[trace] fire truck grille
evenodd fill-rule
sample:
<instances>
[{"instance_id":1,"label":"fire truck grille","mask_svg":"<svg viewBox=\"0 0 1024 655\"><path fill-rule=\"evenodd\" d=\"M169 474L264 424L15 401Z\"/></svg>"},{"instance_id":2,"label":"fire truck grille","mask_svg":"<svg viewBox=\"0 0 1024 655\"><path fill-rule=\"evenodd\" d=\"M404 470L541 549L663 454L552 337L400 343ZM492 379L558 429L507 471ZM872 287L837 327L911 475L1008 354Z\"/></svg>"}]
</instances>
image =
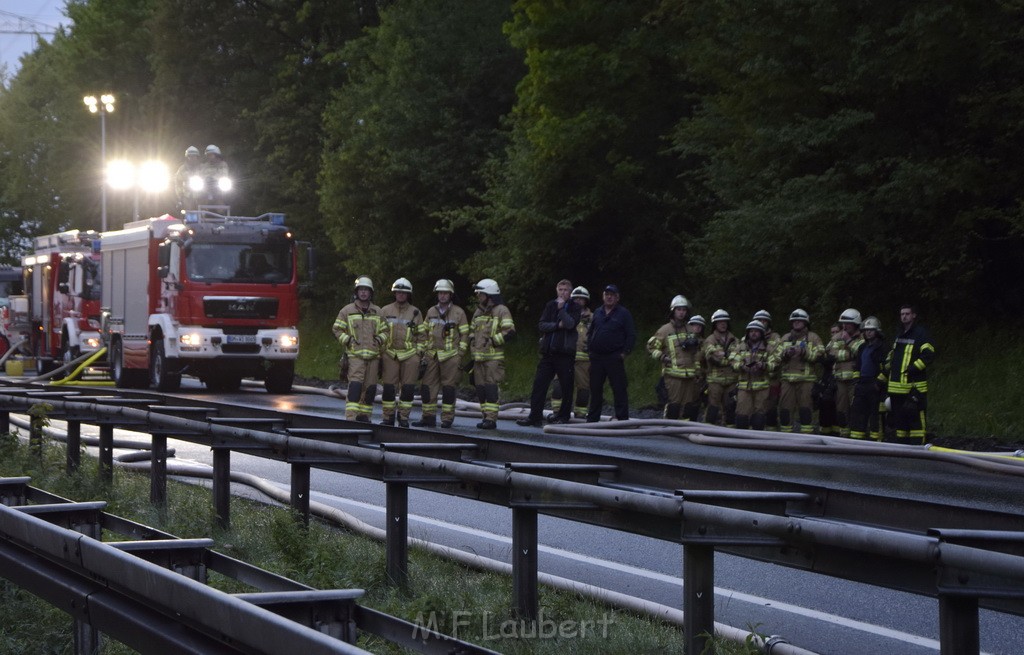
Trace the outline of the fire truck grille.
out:
<instances>
[{"instance_id":1,"label":"fire truck grille","mask_svg":"<svg viewBox=\"0 0 1024 655\"><path fill-rule=\"evenodd\" d=\"M278 313L278 298L242 297L233 298L219 297L208 297L203 300L204 313L207 318L248 318L271 319L276 318Z\"/></svg>"},{"instance_id":2,"label":"fire truck grille","mask_svg":"<svg viewBox=\"0 0 1024 655\"><path fill-rule=\"evenodd\" d=\"M259 354L261 349L260 344L223 344L220 350L225 354Z\"/></svg>"}]
</instances>

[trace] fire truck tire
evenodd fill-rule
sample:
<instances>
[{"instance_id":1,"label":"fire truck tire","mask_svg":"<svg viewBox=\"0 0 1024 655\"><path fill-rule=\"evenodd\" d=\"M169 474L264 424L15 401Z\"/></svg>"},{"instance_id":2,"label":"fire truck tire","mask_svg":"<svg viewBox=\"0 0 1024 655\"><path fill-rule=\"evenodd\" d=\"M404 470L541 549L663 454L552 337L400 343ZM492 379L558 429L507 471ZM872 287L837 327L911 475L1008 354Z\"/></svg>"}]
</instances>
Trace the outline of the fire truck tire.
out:
<instances>
[{"instance_id":1,"label":"fire truck tire","mask_svg":"<svg viewBox=\"0 0 1024 655\"><path fill-rule=\"evenodd\" d=\"M161 339L154 339L150 370L150 384L160 391L177 391L181 385L181 374L175 358L168 358L165 353L165 348Z\"/></svg>"},{"instance_id":2,"label":"fire truck tire","mask_svg":"<svg viewBox=\"0 0 1024 655\"><path fill-rule=\"evenodd\" d=\"M271 362L265 374L264 386L267 392L273 394L282 394L291 392L294 375L294 361L289 361Z\"/></svg>"},{"instance_id":3,"label":"fire truck tire","mask_svg":"<svg viewBox=\"0 0 1024 655\"><path fill-rule=\"evenodd\" d=\"M116 388L145 388L148 377L148 371L131 369L125 369L123 362L123 348L120 340L114 340L110 348L109 357L111 371L115 384Z\"/></svg>"},{"instance_id":4,"label":"fire truck tire","mask_svg":"<svg viewBox=\"0 0 1024 655\"><path fill-rule=\"evenodd\" d=\"M64 365L79 357L81 353L79 347L75 346L74 347L70 346L69 341L66 334L62 337L62 361Z\"/></svg>"}]
</instances>

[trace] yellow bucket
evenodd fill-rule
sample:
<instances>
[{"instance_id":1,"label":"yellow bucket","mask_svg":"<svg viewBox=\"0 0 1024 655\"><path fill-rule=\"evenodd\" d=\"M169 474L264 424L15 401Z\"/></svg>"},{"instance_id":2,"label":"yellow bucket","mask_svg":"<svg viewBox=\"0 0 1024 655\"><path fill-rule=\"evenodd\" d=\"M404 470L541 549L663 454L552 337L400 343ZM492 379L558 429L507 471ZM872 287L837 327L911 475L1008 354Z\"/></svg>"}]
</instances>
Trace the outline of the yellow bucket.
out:
<instances>
[{"instance_id":1,"label":"yellow bucket","mask_svg":"<svg viewBox=\"0 0 1024 655\"><path fill-rule=\"evenodd\" d=\"M24 362L21 360L10 359L5 362L5 371L7 376L16 377L24 376Z\"/></svg>"}]
</instances>

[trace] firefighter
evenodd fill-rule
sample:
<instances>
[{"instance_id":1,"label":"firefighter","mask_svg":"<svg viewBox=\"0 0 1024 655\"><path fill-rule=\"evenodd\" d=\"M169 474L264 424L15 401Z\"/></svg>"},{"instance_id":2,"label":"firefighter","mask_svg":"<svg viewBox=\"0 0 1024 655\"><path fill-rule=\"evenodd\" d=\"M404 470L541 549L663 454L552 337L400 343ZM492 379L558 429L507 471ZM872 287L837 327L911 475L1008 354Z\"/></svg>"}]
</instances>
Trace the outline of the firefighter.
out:
<instances>
[{"instance_id":1,"label":"firefighter","mask_svg":"<svg viewBox=\"0 0 1024 655\"><path fill-rule=\"evenodd\" d=\"M832 435L837 433L836 404L837 384L834 372L835 360L832 354L827 351L827 341L826 346L822 353L818 363L820 369L817 375L817 380L812 389L812 401L818 410L819 435ZM839 323L835 323L830 326L829 343L843 332Z\"/></svg>"},{"instance_id":2,"label":"firefighter","mask_svg":"<svg viewBox=\"0 0 1024 655\"><path fill-rule=\"evenodd\" d=\"M928 390L927 371L935 356L935 350L925 329L917 323L916 309L911 305L903 305L900 309L901 332L894 342L885 364L885 373L888 379L887 390L891 406L890 418L897 443L920 444L924 442L926 427L927 394Z\"/></svg>"},{"instance_id":3,"label":"firefighter","mask_svg":"<svg viewBox=\"0 0 1024 655\"><path fill-rule=\"evenodd\" d=\"M811 319L805 310L797 309L790 314L791 329L781 339L771 356L771 366L781 369L780 427L783 432L794 432L794 414L798 420L801 433L812 433L812 391L816 377L813 365L822 357L823 347L820 337L809 329Z\"/></svg>"},{"instance_id":4,"label":"firefighter","mask_svg":"<svg viewBox=\"0 0 1024 655\"><path fill-rule=\"evenodd\" d=\"M766 339L766 328L763 323L757 320L753 320L747 325L744 337L731 355L731 365L738 374L736 416L736 428L762 430L765 426L767 404L770 384L770 368L769 345Z\"/></svg>"},{"instance_id":5,"label":"firefighter","mask_svg":"<svg viewBox=\"0 0 1024 655\"><path fill-rule=\"evenodd\" d=\"M577 335L574 371L575 404L573 412L576 419L585 419L588 409L590 392L589 379L590 364L587 349L587 335L593 314L589 307L590 293L584 286L578 286L573 289L569 298L580 308L580 319L576 327ZM554 384L552 391L552 413L549 418L553 418L558 415L563 400L561 394L560 385Z\"/></svg>"},{"instance_id":6,"label":"firefighter","mask_svg":"<svg viewBox=\"0 0 1024 655\"><path fill-rule=\"evenodd\" d=\"M377 383L380 357L387 339L387 324L382 318L380 308L373 303L373 282L369 277L361 276L355 279L353 301L341 309L333 325L332 332L344 349L344 357L348 363L348 387L346 407L346 419L369 422Z\"/></svg>"},{"instance_id":7,"label":"firefighter","mask_svg":"<svg viewBox=\"0 0 1024 655\"><path fill-rule=\"evenodd\" d=\"M424 351L424 335L423 316L420 310L410 304L412 285L408 279L400 277L391 285L395 301L382 308L381 314L387 324L388 339L382 361L382 416L381 425L395 425L396 409L399 427L409 427L409 418L414 398L421 357Z\"/></svg>"},{"instance_id":8,"label":"firefighter","mask_svg":"<svg viewBox=\"0 0 1024 655\"><path fill-rule=\"evenodd\" d=\"M738 376L731 364L732 353L738 346L738 341L729 331L731 318L728 312L723 309L718 309L711 315L712 332L703 342L702 351L706 364L706 378L708 386L707 408L704 422L718 425L724 416L725 425L732 426L735 421L735 405L731 394L736 388Z\"/></svg>"},{"instance_id":9,"label":"firefighter","mask_svg":"<svg viewBox=\"0 0 1024 655\"><path fill-rule=\"evenodd\" d=\"M864 343L864 339L860 332L861 314L856 309L850 308L843 311L838 320L840 331L826 346L826 353L834 360L833 371L836 387L835 401L836 407L836 424L839 429L839 435L843 437L851 437L849 419L853 396L859 375L859 352Z\"/></svg>"},{"instance_id":10,"label":"firefighter","mask_svg":"<svg viewBox=\"0 0 1024 655\"><path fill-rule=\"evenodd\" d=\"M769 390L765 413L766 417L766 429L778 430L778 409L781 390L781 378L777 369L771 369L769 373ZM758 311L753 315L752 320L760 321L765 328L765 340L770 356L781 340L780 334L772 329L772 316L767 310L763 309Z\"/></svg>"},{"instance_id":11,"label":"firefighter","mask_svg":"<svg viewBox=\"0 0 1024 655\"><path fill-rule=\"evenodd\" d=\"M454 418L457 386L461 377L461 362L468 352L469 325L465 311L455 303L453 282L447 279L439 279L433 288L437 295L437 304L428 309L425 320L426 340L424 353L425 367L422 378L421 395L423 406L421 420L412 424L418 427L436 427L437 393L441 393L441 428L451 428Z\"/></svg>"},{"instance_id":12,"label":"firefighter","mask_svg":"<svg viewBox=\"0 0 1024 655\"><path fill-rule=\"evenodd\" d=\"M205 150L205 161L202 166L202 176L207 179L213 179L215 184L220 178L229 176L229 169L219 147L213 144L209 144Z\"/></svg>"},{"instance_id":13,"label":"firefighter","mask_svg":"<svg viewBox=\"0 0 1024 655\"><path fill-rule=\"evenodd\" d=\"M504 355L504 345L515 333L515 326L510 312L501 299L499 286L495 280L486 278L479 281L475 287L478 304L471 321L470 352L473 360L474 376L478 400L481 402L482 421L476 425L481 429L495 429L497 424L499 385L505 378Z\"/></svg>"},{"instance_id":14,"label":"firefighter","mask_svg":"<svg viewBox=\"0 0 1024 655\"><path fill-rule=\"evenodd\" d=\"M696 418L694 410L698 407L699 392L697 378L699 370L700 350L700 341L690 329L688 322L690 307L689 301L682 295L676 295L670 303L669 322L664 325L648 340L646 347L652 358L660 363L668 397L663 414L666 419L677 420L681 417L691 421Z\"/></svg>"},{"instance_id":15,"label":"firefighter","mask_svg":"<svg viewBox=\"0 0 1024 655\"><path fill-rule=\"evenodd\" d=\"M851 404L849 421L850 429L850 437L857 439L870 438L880 442L882 438L879 410L881 394L885 384L878 379L887 353L879 319L871 315L862 322L863 344L854 360L857 374L854 383L853 399Z\"/></svg>"},{"instance_id":16,"label":"firefighter","mask_svg":"<svg viewBox=\"0 0 1024 655\"><path fill-rule=\"evenodd\" d=\"M201 175L202 165L198 148L194 146L189 146L185 152L185 160L177 170L175 176L175 190L180 207L185 207L189 202L191 196L191 192L189 186L189 181L191 177Z\"/></svg>"}]
</instances>

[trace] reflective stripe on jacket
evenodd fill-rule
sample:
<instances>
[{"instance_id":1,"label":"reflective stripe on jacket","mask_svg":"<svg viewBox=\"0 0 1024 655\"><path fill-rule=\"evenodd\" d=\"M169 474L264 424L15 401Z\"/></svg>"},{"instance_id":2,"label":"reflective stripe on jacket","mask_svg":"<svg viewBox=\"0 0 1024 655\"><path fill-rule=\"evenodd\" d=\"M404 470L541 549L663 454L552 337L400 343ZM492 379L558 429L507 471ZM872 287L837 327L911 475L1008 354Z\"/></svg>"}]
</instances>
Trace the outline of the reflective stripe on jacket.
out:
<instances>
[{"instance_id":1,"label":"reflective stripe on jacket","mask_svg":"<svg viewBox=\"0 0 1024 655\"><path fill-rule=\"evenodd\" d=\"M646 347L652 358L662 363L662 374L670 377L687 379L697 377L700 370L700 339L696 334L687 333L685 323L678 329L671 321L664 325L648 340ZM666 356L670 359L667 363L662 359Z\"/></svg>"},{"instance_id":2,"label":"reflective stripe on jacket","mask_svg":"<svg viewBox=\"0 0 1024 655\"><path fill-rule=\"evenodd\" d=\"M332 327L332 331L335 337L342 345L349 356L365 360L375 359L379 357L387 338L387 325L381 316L379 307L371 303L366 310L362 310L353 302L341 309Z\"/></svg>"},{"instance_id":3,"label":"reflective stripe on jacket","mask_svg":"<svg viewBox=\"0 0 1024 655\"><path fill-rule=\"evenodd\" d=\"M858 330L848 342L840 337L831 340L826 347L826 353L834 359L833 375L837 380L854 380L859 378L858 354L864 343L864 338Z\"/></svg>"},{"instance_id":4,"label":"reflective stripe on jacket","mask_svg":"<svg viewBox=\"0 0 1024 655\"><path fill-rule=\"evenodd\" d=\"M772 366L778 369L782 380L792 382L814 382L818 377L812 365L819 360L824 352L823 344L816 333L808 331L797 333L792 331L783 335L771 354Z\"/></svg>"},{"instance_id":5,"label":"reflective stripe on jacket","mask_svg":"<svg viewBox=\"0 0 1024 655\"><path fill-rule=\"evenodd\" d=\"M718 331L714 331L703 341L702 350L707 366L707 379L708 383L731 384L737 382L737 375L731 364L730 359L732 352L738 345L737 338L727 331L723 337Z\"/></svg>"},{"instance_id":6,"label":"reflective stripe on jacket","mask_svg":"<svg viewBox=\"0 0 1024 655\"><path fill-rule=\"evenodd\" d=\"M929 339L927 332L920 325L913 325L910 329L902 333L895 341L886 361L885 369L888 374L888 393L906 394L913 390L927 392L927 368L934 359L935 350Z\"/></svg>"},{"instance_id":7,"label":"reflective stripe on jacket","mask_svg":"<svg viewBox=\"0 0 1024 655\"><path fill-rule=\"evenodd\" d=\"M507 337L514 333L515 328L510 311L505 305L491 305L486 308L479 307L475 310L471 324L470 347L471 354L474 361L481 361L504 360L504 346Z\"/></svg>"},{"instance_id":8,"label":"reflective stripe on jacket","mask_svg":"<svg viewBox=\"0 0 1024 655\"><path fill-rule=\"evenodd\" d=\"M425 352L428 356L435 356L440 361L445 361L457 355L465 354L469 345L468 337L470 329L466 313L462 308L452 303L442 315L441 307L436 305L427 310L425 324L427 336Z\"/></svg>"},{"instance_id":9,"label":"reflective stripe on jacket","mask_svg":"<svg viewBox=\"0 0 1024 655\"><path fill-rule=\"evenodd\" d=\"M762 341L758 343L756 348L752 349L745 339L739 343L730 358L731 366L738 374L738 389L754 391L768 389L770 382L770 371L769 345ZM751 368L752 364L760 364L760 368Z\"/></svg>"},{"instance_id":10,"label":"reflective stripe on jacket","mask_svg":"<svg viewBox=\"0 0 1024 655\"><path fill-rule=\"evenodd\" d=\"M423 317L420 311L409 303L402 305L395 302L382 308L381 313L388 326L388 337L386 351L388 355L400 361L404 361L423 351L423 332L421 328Z\"/></svg>"}]
</instances>

